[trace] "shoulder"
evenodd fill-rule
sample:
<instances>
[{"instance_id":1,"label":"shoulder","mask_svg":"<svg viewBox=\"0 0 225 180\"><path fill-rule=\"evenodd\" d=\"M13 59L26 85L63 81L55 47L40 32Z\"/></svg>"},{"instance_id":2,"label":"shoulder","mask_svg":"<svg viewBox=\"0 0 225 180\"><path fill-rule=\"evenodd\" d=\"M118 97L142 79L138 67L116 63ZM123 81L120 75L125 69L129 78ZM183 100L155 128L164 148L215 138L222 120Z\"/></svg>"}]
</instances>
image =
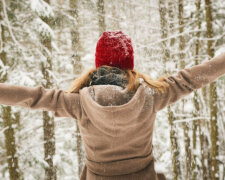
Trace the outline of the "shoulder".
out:
<instances>
[{"instance_id":1,"label":"shoulder","mask_svg":"<svg viewBox=\"0 0 225 180\"><path fill-rule=\"evenodd\" d=\"M144 93L147 95L153 96L159 93L156 89L149 86L146 82L142 81L141 83L140 81L140 86L142 86L144 90Z\"/></svg>"}]
</instances>

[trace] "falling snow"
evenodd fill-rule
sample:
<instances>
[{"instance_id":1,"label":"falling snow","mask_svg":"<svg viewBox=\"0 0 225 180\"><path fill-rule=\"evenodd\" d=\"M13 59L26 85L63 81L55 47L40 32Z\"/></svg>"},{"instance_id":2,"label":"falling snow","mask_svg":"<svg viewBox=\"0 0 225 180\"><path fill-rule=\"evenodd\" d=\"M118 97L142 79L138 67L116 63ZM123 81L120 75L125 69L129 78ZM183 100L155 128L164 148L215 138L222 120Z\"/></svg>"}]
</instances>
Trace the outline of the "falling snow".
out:
<instances>
[{"instance_id":1,"label":"falling snow","mask_svg":"<svg viewBox=\"0 0 225 180\"><path fill-rule=\"evenodd\" d=\"M180 33L178 18L178 1L170 1L164 2L165 10L170 9L172 15L166 14L166 27L162 28L161 17L165 11L160 11L159 0L121 1L104 0L104 13L100 12L97 6L98 0L85 1L51 0L49 5L47 0L28 0L12 1L0 0L0 22L1 26L0 31L0 81L4 83L34 87L46 83L46 76L52 80L51 88L67 90L75 79L90 68L95 67L95 48L102 30L101 23L105 22L105 31L123 31L131 39L134 50L134 69L156 79L164 75L176 74L182 65L189 68L197 63L202 63L210 60L207 47L209 40L213 40L214 56L219 55L225 51L224 29L225 25L224 13L225 1L221 0L212 1L213 17L213 38L206 38L206 26L204 1L200 7L200 13L201 25L200 30L196 23L198 15L195 2L190 0L183 2L184 12L184 32ZM197 179L203 179L203 164L206 168L208 175L210 170L208 158L202 160L200 134L203 138L204 153L209 154L212 142L210 137L211 129L211 123L217 121L218 129L218 151L219 169L215 176L221 180L225 179L225 83L225 79L222 75L216 82L217 100L215 104L217 108L217 119L210 116L210 96L209 85L204 89L198 89L196 93L199 109L198 111L194 100L195 94L193 93L174 104L170 106L171 114L167 114L169 109L165 108L157 114L154 126L153 137L153 148L155 159L155 171L164 173L168 180L173 180L173 154L178 155L178 161L180 165L180 175L178 180L184 180L187 171L186 162L186 146L184 130L185 124L190 142L188 147L191 152L192 160L187 161L191 167L195 154L197 165L194 170L197 174ZM44 159L43 115L41 110L30 110L20 107L12 107L11 111L13 124L11 129L15 132L16 157L18 157L19 172L25 180L45 179L45 169L49 165ZM78 174L79 154L84 162L84 147L81 146L81 156L78 152L78 137L82 136L77 130L77 125L75 119L62 117L54 118L55 153L52 160L57 170L57 179L71 179L78 180ZM0 180L9 180L8 163L5 142L5 134L10 128L4 126L2 108L7 106L1 106L0 121ZM105 91L105 100L102 105L115 105L116 94L109 95L107 89L91 89L90 94L94 101L98 94ZM145 88L146 97L151 97L152 101L145 108L151 108L154 104L154 96L157 92L152 88ZM119 39L126 55L129 54L126 40L119 36L112 36ZM209 80L200 74L192 79L197 80L200 84ZM177 150L172 151L171 141L177 139ZM132 98L134 94L124 94L127 103ZM112 86L116 92L124 92L122 87ZM181 50L180 43L184 36L185 47ZM48 66L50 70L43 74L43 65ZM195 149L193 142L193 134L197 136ZM169 122L168 115L173 116L173 123ZM197 39L199 42L199 49L196 53ZM51 41L49 50L45 45L50 43L47 39ZM146 87L141 77L139 81ZM213 67L209 67L213 71L217 72ZM195 122L198 128L194 130ZM74 6L70 2L78 3ZM11 164L15 167L15 161ZM52 113L48 116L53 118ZM100 18L104 16L104 21Z\"/></svg>"}]
</instances>

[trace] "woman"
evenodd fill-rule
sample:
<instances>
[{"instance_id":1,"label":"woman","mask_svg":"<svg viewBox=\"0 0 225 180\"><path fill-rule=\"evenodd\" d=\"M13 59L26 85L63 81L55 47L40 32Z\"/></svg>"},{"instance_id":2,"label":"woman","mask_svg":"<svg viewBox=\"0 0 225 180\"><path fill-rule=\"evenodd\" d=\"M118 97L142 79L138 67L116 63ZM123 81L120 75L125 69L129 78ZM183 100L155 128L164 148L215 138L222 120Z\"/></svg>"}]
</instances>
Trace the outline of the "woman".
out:
<instances>
[{"instance_id":1,"label":"woman","mask_svg":"<svg viewBox=\"0 0 225 180\"><path fill-rule=\"evenodd\" d=\"M211 60L195 66L181 70L178 74L154 80L145 75L133 70L134 65L133 50L130 38L120 31L114 32L104 32L97 44L95 61L96 69L92 69L76 80L68 91L50 89L46 89L41 86L31 88L29 87L0 84L0 104L19 106L26 107L32 109L41 109L53 112L54 117L71 117L78 120L79 127L84 141L86 156L85 166L81 176L81 180L158 180L165 179L164 174L157 174L154 169L154 158L152 152L152 138L154 122L157 112L170 104L175 102L185 95L189 94L194 90L202 87L213 81L225 73L225 53Z\"/></svg>"}]
</instances>

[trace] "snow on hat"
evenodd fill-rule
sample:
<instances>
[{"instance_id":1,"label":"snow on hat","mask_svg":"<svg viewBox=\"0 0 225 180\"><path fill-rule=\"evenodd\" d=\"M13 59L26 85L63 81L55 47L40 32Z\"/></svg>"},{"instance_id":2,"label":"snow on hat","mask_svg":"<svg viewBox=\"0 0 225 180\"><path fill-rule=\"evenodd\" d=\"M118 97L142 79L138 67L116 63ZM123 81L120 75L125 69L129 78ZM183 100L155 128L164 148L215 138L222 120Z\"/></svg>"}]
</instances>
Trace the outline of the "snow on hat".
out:
<instances>
[{"instance_id":1,"label":"snow on hat","mask_svg":"<svg viewBox=\"0 0 225 180\"><path fill-rule=\"evenodd\" d=\"M103 33L98 42L96 48L95 58L95 62L96 68L101 67L99 66L106 65L116 67L122 69L133 69L134 65L133 47L132 46L131 39L121 31L107 31Z\"/></svg>"}]
</instances>

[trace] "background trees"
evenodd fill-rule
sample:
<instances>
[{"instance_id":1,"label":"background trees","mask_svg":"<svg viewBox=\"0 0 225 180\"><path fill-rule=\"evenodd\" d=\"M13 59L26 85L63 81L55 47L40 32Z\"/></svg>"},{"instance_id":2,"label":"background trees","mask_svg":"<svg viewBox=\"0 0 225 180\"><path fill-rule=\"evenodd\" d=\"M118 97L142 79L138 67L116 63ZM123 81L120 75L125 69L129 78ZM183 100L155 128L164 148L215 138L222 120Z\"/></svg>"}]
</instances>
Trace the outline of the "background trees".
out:
<instances>
[{"instance_id":1,"label":"background trees","mask_svg":"<svg viewBox=\"0 0 225 180\"><path fill-rule=\"evenodd\" d=\"M221 0L200 0L192 1L170 0L166 1L160 0L119 1L101 0L53 0L49 1L39 0L0 0L0 82L29 86L33 87L41 84L47 88L54 88L67 89L75 78L88 68L94 67L95 49L97 40L104 30L121 30L131 37L135 53L135 68L139 71L147 74L154 78L160 77L163 73L172 74L177 73L179 69L201 63L220 53L225 51L224 29L225 25L225 2ZM158 113L156 121L153 141L156 160L156 170L165 173L168 179L225 179L225 173L225 105L224 90L225 79L224 75L215 83L193 93ZM1 106L0 123L0 179L42 179L77 179L84 164L84 155L81 137L76 122L69 118L53 118L51 113L39 111L29 111L22 108Z\"/></svg>"}]
</instances>

